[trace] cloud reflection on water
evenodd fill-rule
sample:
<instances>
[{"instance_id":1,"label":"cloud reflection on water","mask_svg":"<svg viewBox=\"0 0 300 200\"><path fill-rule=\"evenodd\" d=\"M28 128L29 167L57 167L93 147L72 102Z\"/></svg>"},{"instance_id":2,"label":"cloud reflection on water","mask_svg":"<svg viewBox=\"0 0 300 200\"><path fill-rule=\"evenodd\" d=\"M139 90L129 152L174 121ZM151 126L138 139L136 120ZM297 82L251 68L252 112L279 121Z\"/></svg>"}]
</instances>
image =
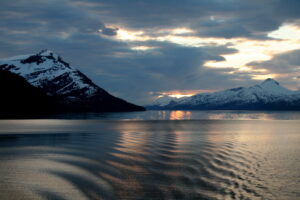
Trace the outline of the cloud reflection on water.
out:
<instances>
[{"instance_id":1,"label":"cloud reflection on water","mask_svg":"<svg viewBox=\"0 0 300 200\"><path fill-rule=\"evenodd\" d=\"M61 126L62 121L57 124L61 133L56 133L57 129L49 129L48 133L44 132L50 124L55 126L55 121L34 123L35 134L30 133L18 134L9 133L0 135L0 198L5 199L26 196L30 199L102 199L108 200L119 199L251 199L259 198L268 199L280 199L285 196L291 199L297 199L295 195L298 187L296 180L299 174L297 162L299 145L299 123L295 121L202 120L183 121L179 120L169 121L110 121L88 120L68 120L65 126ZM24 123L20 122L16 129L21 129ZM19 121L9 121L9 123L17 125ZM90 126L90 132L86 130Z\"/></svg>"}]
</instances>

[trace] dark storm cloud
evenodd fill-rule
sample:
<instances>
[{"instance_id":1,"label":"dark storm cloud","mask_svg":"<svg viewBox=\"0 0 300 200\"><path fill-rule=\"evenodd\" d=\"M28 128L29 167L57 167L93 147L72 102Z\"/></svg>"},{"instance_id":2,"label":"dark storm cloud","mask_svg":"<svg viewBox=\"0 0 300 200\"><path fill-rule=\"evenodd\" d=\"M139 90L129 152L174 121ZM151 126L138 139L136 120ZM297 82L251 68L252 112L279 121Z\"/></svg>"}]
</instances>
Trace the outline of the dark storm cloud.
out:
<instances>
[{"instance_id":1,"label":"dark storm cloud","mask_svg":"<svg viewBox=\"0 0 300 200\"><path fill-rule=\"evenodd\" d=\"M141 102L146 102L149 98L149 92L158 92L177 89L177 90L200 89L215 89L215 87L222 88L223 85L234 86L234 81L229 80L236 77L233 75L226 75L222 72L226 72L230 69L221 70L204 68L202 66L205 61L210 60L221 60L225 59L219 55L236 51L225 47L205 47L201 48L185 47L168 43L161 43L156 49L145 52L128 51L125 57L120 56L113 59L106 57L101 57L100 62L99 73L94 76L99 79L99 84L105 88L111 88L112 91L122 91L121 95L132 101L136 101L137 99Z\"/></svg>"},{"instance_id":2,"label":"dark storm cloud","mask_svg":"<svg viewBox=\"0 0 300 200\"><path fill-rule=\"evenodd\" d=\"M225 45L221 46L210 45L201 47L186 47L166 42L153 41L135 42L126 42L111 39L118 34L118 28L112 25L117 24L129 29L143 30L150 35L155 35L161 29L184 27L193 29L196 35L230 38L234 37L265 38L268 31L275 30L284 22L291 22L299 18L300 1L292 0L285 1L273 0L254 0L250 1L230 0L191 0L181 1L159 0L124 0L96 1L53 0L49 1L31 0L0 0L0 58L19 54L34 53L46 48L53 50L62 56L65 60L81 70L94 80L97 84L111 92L136 103L145 103L149 98L149 93L167 90L218 89L253 83L250 79L251 74L227 74L231 69L210 69L202 66L206 61L211 60L220 61L225 59L220 55L235 53L235 49L229 48ZM130 49L134 45L138 46L142 45L156 47L147 51L138 51Z\"/></svg>"},{"instance_id":3,"label":"dark storm cloud","mask_svg":"<svg viewBox=\"0 0 300 200\"><path fill-rule=\"evenodd\" d=\"M105 27L101 29L98 30L102 33L102 34L110 36L114 36L117 35L118 28L109 28Z\"/></svg>"},{"instance_id":4,"label":"dark storm cloud","mask_svg":"<svg viewBox=\"0 0 300 200\"><path fill-rule=\"evenodd\" d=\"M96 1L89 0L94 3L92 8L89 4L88 8L102 16L107 21L114 23L116 18L120 22L130 27L138 29L176 27L190 27L197 31L199 35L204 36L227 37L225 38L240 37L266 38L266 32L268 32L276 29L284 22L292 21L300 17L300 1L296 0L253 0L249 1L233 0L190 0L180 1L158 0L142 0L136 1L126 0ZM110 15L102 15L101 9L106 10Z\"/></svg>"}]
</instances>

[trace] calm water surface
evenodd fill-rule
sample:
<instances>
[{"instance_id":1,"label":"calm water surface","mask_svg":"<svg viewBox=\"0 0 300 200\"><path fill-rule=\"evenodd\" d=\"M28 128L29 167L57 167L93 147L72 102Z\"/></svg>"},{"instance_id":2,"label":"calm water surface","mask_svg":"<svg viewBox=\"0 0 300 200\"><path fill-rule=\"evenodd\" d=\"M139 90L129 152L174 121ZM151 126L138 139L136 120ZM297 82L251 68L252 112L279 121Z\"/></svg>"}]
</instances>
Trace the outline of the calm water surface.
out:
<instances>
[{"instance_id":1,"label":"calm water surface","mask_svg":"<svg viewBox=\"0 0 300 200\"><path fill-rule=\"evenodd\" d=\"M16 120L0 120L0 199L102 199L106 200L121 199L137 199L141 200L154 199L274 199L282 200L300 199L300 115L296 112L236 112L230 111L198 112L180 111L168 112L152 111L154 112L105 115L74 116L70 119ZM61 116L61 118L70 118L70 116Z\"/></svg>"}]
</instances>

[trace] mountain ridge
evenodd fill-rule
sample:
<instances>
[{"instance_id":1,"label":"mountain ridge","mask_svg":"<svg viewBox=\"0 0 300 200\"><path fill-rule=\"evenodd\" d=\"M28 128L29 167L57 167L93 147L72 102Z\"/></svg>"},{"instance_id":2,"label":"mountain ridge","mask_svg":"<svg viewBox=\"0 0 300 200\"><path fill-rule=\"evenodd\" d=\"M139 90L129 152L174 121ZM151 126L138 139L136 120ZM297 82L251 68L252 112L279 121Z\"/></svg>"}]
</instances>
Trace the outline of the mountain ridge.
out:
<instances>
[{"instance_id":1,"label":"mountain ridge","mask_svg":"<svg viewBox=\"0 0 300 200\"><path fill-rule=\"evenodd\" d=\"M211 93L202 93L194 95L190 97L180 98L181 99L172 98L167 101L161 101L160 98L156 100L151 104L145 107L151 109L176 110L174 109L185 110L209 110L213 109L222 110L268 110L300 110L300 91L291 91L286 88L281 86L276 80L270 79L266 79L260 84L248 87L240 87L223 90Z\"/></svg>"},{"instance_id":2,"label":"mountain ridge","mask_svg":"<svg viewBox=\"0 0 300 200\"><path fill-rule=\"evenodd\" d=\"M49 50L45 49L36 54L16 56L4 59L0 59L0 70L9 71L22 77L33 86L42 89L47 95L55 97L58 100L60 108L69 112L91 112L138 111L146 110L143 107L135 105L124 100L113 96L105 90L98 86L84 74L63 60L60 56Z\"/></svg>"}]
</instances>

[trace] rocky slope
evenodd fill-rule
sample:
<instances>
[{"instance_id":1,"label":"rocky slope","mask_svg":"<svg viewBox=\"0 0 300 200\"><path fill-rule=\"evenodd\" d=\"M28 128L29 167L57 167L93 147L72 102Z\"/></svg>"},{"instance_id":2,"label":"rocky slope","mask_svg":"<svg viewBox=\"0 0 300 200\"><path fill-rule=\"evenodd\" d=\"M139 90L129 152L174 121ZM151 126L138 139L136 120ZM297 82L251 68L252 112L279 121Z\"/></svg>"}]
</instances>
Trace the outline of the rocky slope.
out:
<instances>
[{"instance_id":1,"label":"rocky slope","mask_svg":"<svg viewBox=\"0 0 300 200\"><path fill-rule=\"evenodd\" d=\"M119 98L113 96L106 91L95 84L85 75L78 70L72 67L59 56L56 54L48 50L44 50L36 54L17 56L10 58L0 60L0 70L9 71L25 78L31 85L42 89L46 94L55 98L61 110L69 112L97 112L128 111L141 111L145 108L127 102Z\"/></svg>"}]
</instances>

